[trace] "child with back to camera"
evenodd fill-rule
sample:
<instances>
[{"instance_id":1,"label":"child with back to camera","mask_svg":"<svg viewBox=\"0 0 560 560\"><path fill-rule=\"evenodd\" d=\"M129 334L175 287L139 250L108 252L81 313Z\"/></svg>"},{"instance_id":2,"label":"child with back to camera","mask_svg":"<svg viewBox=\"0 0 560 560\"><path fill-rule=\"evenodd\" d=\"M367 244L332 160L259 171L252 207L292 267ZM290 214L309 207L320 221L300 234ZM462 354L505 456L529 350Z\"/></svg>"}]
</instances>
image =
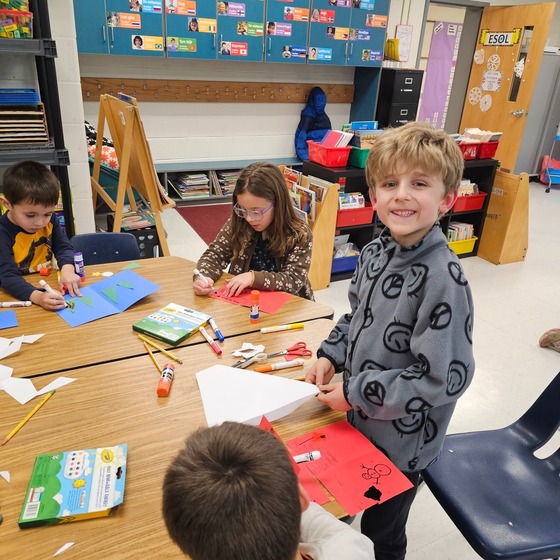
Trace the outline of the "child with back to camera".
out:
<instances>
[{"instance_id":1,"label":"child with back to camera","mask_svg":"<svg viewBox=\"0 0 560 560\"><path fill-rule=\"evenodd\" d=\"M297 214L291 202L288 189L281 171L276 165L266 162L257 162L246 167L240 174L233 192L233 206L231 216L198 261L197 268L207 279L207 283L195 276L193 280L193 290L198 295L208 295L226 267L234 277L226 280L225 296L236 296L247 288L275 291L284 291L312 300L313 294L308 278L312 247L312 232Z\"/></svg>"},{"instance_id":2,"label":"child with back to camera","mask_svg":"<svg viewBox=\"0 0 560 560\"><path fill-rule=\"evenodd\" d=\"M226 422L219 426L199 429L186 439L185 446L173 460L166 473L163 485L163 516L170 536L183 552L193 560L373 560L372 542L366 537L336 518L317 504L311 503L304 489L299 483L285 446L273 435L257 427L233 422Z\"/></svg>"},{"instance_id":3,"label":"child with back to camera","mask_svg":"<svg viewBox=\"0 0 560 560\"><path fill-rule=\"evenodd\" d=\"M404 560L406 552L406 523L422 470L437 459L457 400L469 386L474 372L472 341L473 307L471 291L458 258L450 248L438 220L454 205L464 166L461 151L448 135L427 125L413 122L396 129L386 130L377 140L366 162L366 178L378 216L387 229L363 249L349 288L350 312L341 317L326 341L321 344L317 360L305 378L321 387L319 400L333 409L347 412L348 421L365 435L399 467L414 485L412 489L363 511L361 531L373 541L376 560ZM342 382L331 382L335 372L343 372Z\"/></svg>"},{"instance_id":4,"label":"child with back to camera","mask_svg":"<svg viewBox=\"0 0 560 560\"><path fill-rule=\"evenodd\" d=\"M28 300L48 310L59 310L65 307L64 297L59 293L52 294L34 286L21 276L36 272L45 267L50 267L54 256L60 271L60 283L66 286L70 295L80 296L80 277L75 273L74 262L74 250L61 227L54 210L59 198L59 181L52 171L42 164L34 161L24 161L13 165L5 171L3 179L3 193L0 199L7 210L0 218L0 285L9 293L20 300Z\"/></svg>"}]
</instances>

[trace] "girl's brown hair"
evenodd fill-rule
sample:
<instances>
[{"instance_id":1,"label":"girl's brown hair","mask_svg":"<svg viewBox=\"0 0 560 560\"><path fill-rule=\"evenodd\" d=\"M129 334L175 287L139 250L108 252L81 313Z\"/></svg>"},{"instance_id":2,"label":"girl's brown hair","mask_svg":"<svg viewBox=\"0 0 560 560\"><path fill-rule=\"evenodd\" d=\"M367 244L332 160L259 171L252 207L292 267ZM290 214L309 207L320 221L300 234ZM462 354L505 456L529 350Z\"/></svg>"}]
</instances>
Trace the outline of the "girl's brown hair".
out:
<instances>
[{"instance_id":1,"label":"girl's brown hair","mask_svg":"<svg viewBox=\"0 0 560 560\"><path fill-rule=\"evenodd\" d=\"M276 165L266 162L256 162L246 167L241 173L237 181L233 194L233 204L237 204L237 197L246 192L266 200L273 204L274 218L267 230L268 240L268 250L273 257L280 257L286 255L299 241L306 238L305 231L307 227L296 212L291 201L286 183L280 170ZM233 258L238 258L241 253L250 243L255 233L253 229L244 218L237 216L233 211L231 216L232 242Z\"/></svg>"}]
</instances>

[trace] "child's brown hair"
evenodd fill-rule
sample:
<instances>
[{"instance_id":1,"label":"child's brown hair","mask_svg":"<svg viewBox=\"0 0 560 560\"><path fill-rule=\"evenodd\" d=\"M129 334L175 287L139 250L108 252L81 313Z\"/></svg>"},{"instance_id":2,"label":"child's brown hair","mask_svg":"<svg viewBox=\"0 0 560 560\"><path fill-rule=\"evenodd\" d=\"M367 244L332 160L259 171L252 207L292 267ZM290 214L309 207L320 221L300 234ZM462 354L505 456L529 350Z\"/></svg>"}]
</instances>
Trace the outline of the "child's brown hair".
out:
<instances>
[{"instance_id":1,"label":"child's brown hair","mask_svg":"<svg viewBox=\"0 0 560 560\"><path fill-rule=\"evenodd\" d=\"M457 191L463 174L464 162L461 151L454 140L446 132L437 130L427 123L410 122L400 127L386 129L373 144L366 162L366 178L371 194L375 193L376 184L384 179L402 166L407 169L419 168L432 175L440 175L445 187L444 196Z\"/></svg>"},{"instance_id":2,"label":"child's brown hair","mask_svg":"<svg viewBox=\"0 0 560 560\"><path fill-rule=\"evenodd\" d=\"M266 162L256 162L246 167L240 174L233 192L233 205L237 204L237 197L246 192L269 201L274 207L274 218L268 229L268 250L272 256L279 257L286 255L294 245L294 240L307 238L305 231L307 227L296 212L291 201L286 183L281 171L276 165ZM232 211L231 221L232 233L232 247L234 258L238 258L241 253L247 246L254 230L245 219L238 216Z\"/></svg>"},{"instance_id":3,"label":"child's brown hair","mask_svg":"<svg viewBox=\"0 0 560 560\"><path fill-rule=\"evenodd\" d=\"M256 427L233 422L226 422L218 426L199 429L186 439L185 446L172 462L165 476L163 486L163 515L170 535L180 548L194 560L293 560L297 552L300 535L301 505L297 478L284 445L270 433Z\"/></svg>"},{"instance_id":4,"label":"child's brown hair","mask_svg":"<svg viewBox=\"0 0 560 560\"><path fill-rule=\"evenodd\" d=\"M58 179L50 169L41 163L33 161L23 161L13 165L6 170L3 177L3 195L11 205L16 205L22 203L27 203L49 207L53 207L58 203L60 186Z\"/></svg>"}]
</instances>

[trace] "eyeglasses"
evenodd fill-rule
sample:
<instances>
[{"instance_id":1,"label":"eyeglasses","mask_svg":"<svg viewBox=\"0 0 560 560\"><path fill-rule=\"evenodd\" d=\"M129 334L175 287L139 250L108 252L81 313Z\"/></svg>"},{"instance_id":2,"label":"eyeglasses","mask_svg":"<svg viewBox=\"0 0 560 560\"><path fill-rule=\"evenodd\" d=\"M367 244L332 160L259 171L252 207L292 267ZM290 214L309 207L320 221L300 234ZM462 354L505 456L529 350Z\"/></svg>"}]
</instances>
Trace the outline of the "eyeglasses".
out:
<instances>
[{"instance_id":1,"label":"eyeglasses","mask_svg":"<svg viewBox=\"0 0 560 560\"><path fill-rule=\"evenodd\" d=\"M246 219L250 219L253 221L261 221L265 213L269 211L275 205L272 204L263 210L247 210L241 207L236 203L233 207L235 214L239 217Z\"/></svg>"}]
</instances>

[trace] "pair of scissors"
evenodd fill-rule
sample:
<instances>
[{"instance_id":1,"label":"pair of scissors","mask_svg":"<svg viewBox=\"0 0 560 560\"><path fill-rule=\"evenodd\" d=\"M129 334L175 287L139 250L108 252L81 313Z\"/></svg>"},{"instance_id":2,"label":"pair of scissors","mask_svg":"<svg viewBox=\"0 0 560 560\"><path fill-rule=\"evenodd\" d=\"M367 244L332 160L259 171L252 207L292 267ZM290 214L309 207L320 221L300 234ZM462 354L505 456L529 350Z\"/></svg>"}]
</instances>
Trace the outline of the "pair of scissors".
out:
<instances>
[{"instance_id":1,"label":"pair of scissors","mask_svg":"<svg viewBox=\"0 0 560 560\"><path fill-rule=\"evenodd\" d=\"M308 350L305 342L298 342L290 347L284 350L266 355L268 359L269 358L284 355L293 355L305 357L312 357L312 352L309 348Z\"/></svg>"},{"instance_id":2,"label":"pair of scissors","mask_svg":"<svg viewBox=\"0 0 560 560\"><path fill-rule=\"evenodd\" d=\"M263 352L260 352L244 360L241 360L233 364L232 367L244 369L255 362L260 363L266 362L267 358L271 356Z\"/></svg>"}]
</instances>

